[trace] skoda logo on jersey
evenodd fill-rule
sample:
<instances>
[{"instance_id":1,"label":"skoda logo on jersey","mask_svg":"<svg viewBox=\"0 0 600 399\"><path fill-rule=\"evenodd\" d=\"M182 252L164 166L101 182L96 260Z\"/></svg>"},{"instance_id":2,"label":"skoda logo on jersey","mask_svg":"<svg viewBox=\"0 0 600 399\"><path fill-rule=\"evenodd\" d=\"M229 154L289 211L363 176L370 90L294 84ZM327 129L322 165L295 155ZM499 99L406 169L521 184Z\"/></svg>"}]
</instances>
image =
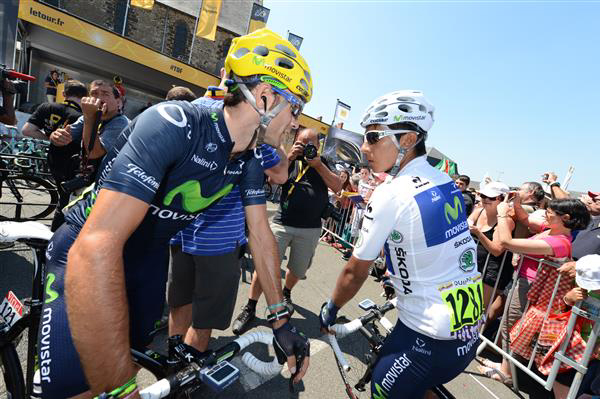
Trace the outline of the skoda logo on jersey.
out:
<instances>
[{"instance_id":1,"label":"skoda logo on jersey","mask_svg":"<svg viewBox=\"0 0 600 399\"><path fill-rule=\"evenodd\" d=\"M468 224L466 220L466 214L462 196L455 194L454 182L448 182L433 189L420 192L416 194L414 198L418 206L421 217L422 225L426 241L428 247L441 244L456 238L459 235L468 230Z\"/></svg>"},{"instance_id":2,"label":"skoda logo on jersey","mask_svg":"<svg viewBox=\"0 0 600 399\"><path fill-rule=\"evenodd\" d=\"M398 244L402 242L403 240L403 236L399 231L395 230L393 230L389 237L391 241Z\"/></svg>"},{"instance_id":3,"label":"skoda logo on jersey","mask_svg":"<svg viewBox=\"0 0 600 399\"><path fill-rule=\"evenodd\" d=\"M423 348L426 344L421 338L417 338L416 341L417 346L421 348Z\"/></svg>"},{"instance_id":4,"label":"skoda logo on jersey","mask_svg":"<svg viewBox=\"0 0 600 399\"><path fill-rule=\"evenodd\" d=\"M459 268L465 272L470 272L474 270L476 265L475 258L475 251L473 248L469 248L462 252L462 253L459 258Z\"/></svg>"},{"instance_id":5,"label":"skoda logo on jersey","mask_svg":"<svg viewBox=\"0 0 600 399\"><path fill-rule=\"evenodd\" d=\"M217 144L213 143L208 143L205 147L206 151L210 153L211 153L215 152L218 148Z\"/></svg>"}]
</instances>

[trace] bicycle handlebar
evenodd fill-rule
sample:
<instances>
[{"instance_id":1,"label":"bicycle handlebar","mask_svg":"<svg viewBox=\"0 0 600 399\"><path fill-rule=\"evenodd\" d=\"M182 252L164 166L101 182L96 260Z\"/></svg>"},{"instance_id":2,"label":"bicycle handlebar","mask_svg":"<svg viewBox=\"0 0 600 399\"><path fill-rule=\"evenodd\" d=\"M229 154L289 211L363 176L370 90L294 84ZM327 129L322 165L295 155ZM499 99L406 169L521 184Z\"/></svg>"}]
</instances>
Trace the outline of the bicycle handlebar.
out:
<instances>
[{"instance_id":1,"label":"bicycle handlebar","mask_svg":"<svg viewBox=\"0 0 600 399\"><path fill-rule=\"evenodd\" d=\"M159 381L140 391L140 397L144 399L158 399L162 398L192 382L197 382L200 378L201 367L196 362L195 358L189 366L175 374ZM267 345L272 345L273 341L273 333L262 331L254 331L256 332L247 333L235 339L234 341L215 351L217 353L226 352L223 356L219 357L216 363L233 358L237 354L244 349L254 343L263 343ZM242 357L243 363L252 370L259 374L266 376L272 376L281 372L283 365L279 364L276 357L270 362L265 362L256 358L253 354L247 352ZM211 367L215 364L208 364L204 367Z\"/></svg>"}]
</instances>

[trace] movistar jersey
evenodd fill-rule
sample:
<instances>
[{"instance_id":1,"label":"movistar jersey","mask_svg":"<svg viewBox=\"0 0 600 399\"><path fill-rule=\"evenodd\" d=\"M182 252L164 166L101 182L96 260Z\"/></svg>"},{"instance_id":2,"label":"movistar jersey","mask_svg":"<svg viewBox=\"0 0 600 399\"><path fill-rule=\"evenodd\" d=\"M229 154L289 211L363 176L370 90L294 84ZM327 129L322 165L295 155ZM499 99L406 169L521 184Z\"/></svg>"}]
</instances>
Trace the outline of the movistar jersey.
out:
<instances>
[{"instance_id":1,"label":"movistar jersey","mask_svg":"<svg viewBox=\"0 0 600 399\"><path fill-rule=\"evenodd\" d=\"M83 226L101 188L128 194L151 205L148 212L130 240L146 246L159 243L166 245L172 236L191 222L197 214L229 193L235 185L239 184L244 206L265 203L263 184L263 170L260 159L255 156L253 151L249 151L240 157L230 161L230 155L233 145L223 117L222 102L215 102L211 105L195 105L182 101L170 101L155 105L138 116L119 136L114 147L105 157L100 168L95 189L73 207L66 216L68 223Z\"/></svg>"},{"instance_id":2,"label":"movistar jersey","mask_svg":"<svg viewBox=\"0 0 600 399\"><path fill-rule=\"evenodd\" d=\"M469 339L480 321L483 307L481 277L477 271L476 258L476 247L469 232L465 207L461 193L449 176L430 166L423 155L409 162L395 178L378 186L373 193L367 206L360 235L353 256L363 260L374 260L384 247L388 269L398 297L398 309L399 319L410 328L437 339Z\"/></svg>"}]
</instances>

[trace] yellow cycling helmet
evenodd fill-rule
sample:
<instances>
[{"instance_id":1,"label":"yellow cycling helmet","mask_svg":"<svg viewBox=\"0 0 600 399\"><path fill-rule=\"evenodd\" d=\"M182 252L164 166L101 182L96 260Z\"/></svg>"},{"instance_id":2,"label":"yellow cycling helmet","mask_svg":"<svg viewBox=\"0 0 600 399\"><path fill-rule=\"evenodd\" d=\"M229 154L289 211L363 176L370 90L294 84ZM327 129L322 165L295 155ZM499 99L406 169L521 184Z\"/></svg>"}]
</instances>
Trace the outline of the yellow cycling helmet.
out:
<instances>
[{"instance_id":1,"label":"yellow cycling helmet","mask_svg":"<svg viewBox=\"0 0 600 399\"><path fill-rule=\"evenodd\" d=\"M309 67L305 60L291 43L267 28L263 28L246 35L233 39L225 61L225 68L227 75L231 77L231 72L240 77L255 75L267 75L277 80L272 85L281 88L281 83L291 92L301 97L305 102L309 102L312 96L313 84ZM268 80L263 80L270 84Z\"/></svg>"}]
</instances>

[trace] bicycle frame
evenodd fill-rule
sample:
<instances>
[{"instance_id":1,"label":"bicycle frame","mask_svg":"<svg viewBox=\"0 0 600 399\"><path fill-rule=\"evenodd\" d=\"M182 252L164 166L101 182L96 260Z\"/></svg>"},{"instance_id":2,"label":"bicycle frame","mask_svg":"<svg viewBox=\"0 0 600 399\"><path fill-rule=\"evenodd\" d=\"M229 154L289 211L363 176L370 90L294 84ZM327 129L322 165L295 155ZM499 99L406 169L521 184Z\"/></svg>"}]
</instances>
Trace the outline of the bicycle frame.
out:
<instances>
[{"instance_id":1,"label":"bicycle frame","mask_svg":"<svg viewBox=\"0 0 600 399\"><path fill-rule=\"evenodd\" d=\"M0 346L11 345L15 345L15 342L24 330L28 328L27 357L26 386L26 392L28 396L32 394L33 390L33 380L37 348L37 338L43 302L43 283L45 275L45 249L47 244L46 240L28 239L26 240L18 240L29 246L34 256L34 275L32 285L32 297L24 302L26 314L11 327L5 331L0 331Z\"/></svg>"}]
</instances>

